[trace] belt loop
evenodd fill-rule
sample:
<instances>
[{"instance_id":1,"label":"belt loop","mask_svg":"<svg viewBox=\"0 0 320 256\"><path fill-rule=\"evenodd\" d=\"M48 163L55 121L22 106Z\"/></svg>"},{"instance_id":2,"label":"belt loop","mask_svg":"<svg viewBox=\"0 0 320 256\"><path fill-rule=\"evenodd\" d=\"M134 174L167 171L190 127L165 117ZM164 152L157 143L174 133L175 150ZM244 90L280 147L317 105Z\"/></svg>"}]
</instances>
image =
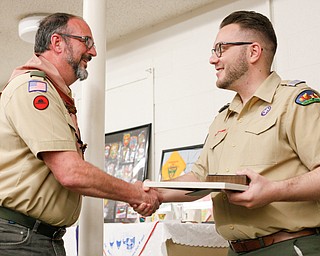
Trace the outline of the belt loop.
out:
<instances>
[{"instance_id":1,"label":"belt loop","mask_svg":"<svg viewBox=\"0 0 320 256\"><path fill-rule=\"evenodd\" d=\"M37 220L36 221L34 225L32 230L33 232L37 232L38 228L41 223L41 221Z\"/></svg>"},{"instance_id":2,"label":"belt loop","mask_svg":"<svg viewBox=\"0 0 320 256\"><path fill-rule=\"evenodd\" d=\"M234 249L233 246L232 242L228 240L229 247L234 251L236 250Z\"/></svg>"},{"instance_id":3,"label":"belt loop","mask_svg":"<svg viewBox=\"0 0 320 256\"><path fill-rule=\"evenodd\" d=\"M266 247L263 237L259 237L258 240L260 244L261 248Z\"/></svg>"}]
</instances>

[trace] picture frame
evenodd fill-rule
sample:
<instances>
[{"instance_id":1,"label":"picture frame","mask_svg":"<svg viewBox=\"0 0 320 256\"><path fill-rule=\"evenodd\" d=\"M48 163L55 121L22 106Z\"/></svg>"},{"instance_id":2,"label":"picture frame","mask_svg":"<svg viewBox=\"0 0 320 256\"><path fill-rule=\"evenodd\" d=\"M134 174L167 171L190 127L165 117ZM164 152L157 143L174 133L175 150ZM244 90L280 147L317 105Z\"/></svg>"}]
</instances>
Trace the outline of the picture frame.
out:
<instances>
[{"instance_id":1,"label":"picture frame","mask_svg":"<svg viewBox=\"0 0 320 256\"><path fill-rule=\"evenodd\" d=\"M198 145L187 146L178 148L166 149L162 151L161 161L160 168L160 181L169 180L178 177L191 171L192 166L196 161L200 155L201 151L203 147L203 144L196 144Z\"/></svg>"},{"instance_id":2,"label":"picture frame","mask_svg":"<svg viewBox=\"0 0 320 256\"><path fill-rule=\"evenodd\" d=\"M170 180L190 172L194 163L197 161L200 155L203 148L204 144L199 144L195 145L163 150L161 158L160 167L159 180L161 181ZM171 203L170 207L176 208L181 207L187 209L201 209L201 222L213 222L211 195L209 194L195 201L191 202L187 202Z\"/></svg>"},{"instance_id":3,"label":"picture frame","mask_svg":"<svg viewBox=\"0 0 320 256\"><path fill-rule=\"evenodd\" d=\"M133 183L139 180L143 181L147 178L151 133L151 123L105 134L105 165L104 169L106 173L130 183ZM137 213L135 213L128 203L106 199L104 201L104 223L117 222L134 222L137 217Z\"/></svg>"}]
</instances>

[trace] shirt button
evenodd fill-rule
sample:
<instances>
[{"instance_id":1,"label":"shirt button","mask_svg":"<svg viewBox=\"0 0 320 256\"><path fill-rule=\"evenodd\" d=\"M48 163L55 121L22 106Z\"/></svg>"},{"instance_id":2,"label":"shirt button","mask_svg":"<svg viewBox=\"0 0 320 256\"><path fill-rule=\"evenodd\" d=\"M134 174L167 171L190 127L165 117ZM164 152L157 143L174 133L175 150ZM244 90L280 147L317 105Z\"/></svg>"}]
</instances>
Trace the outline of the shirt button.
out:
<instances>
[{"instance_id":1,"label":"shirt button","mask_svg":"<svg viewBox=\"0 0 320 256\"><path fill-rule=\"evenodd\" d=\"M225 171L228 173L230 170L227 168Z\"/></svg>"},{"instance_id":2,"label":"shirt button","mask_svg":"<svg viewBox=\"0 0 320 256\"><path fill-rule=\"evenodd\" d=\"M227 198L227 197L224 193L222 197L224 201L225 200L226 202Z\"/></svg>"},{"instance_id":3,"label":"shirt button","mask_svg":"<svg viewBox=\"0 0 320 256\"><path fill-rule=\"evenodd\" d=\"M231 225L228 227L232 230L234 230L234 226L232 225Z\"/></svg>"}]
</instances>

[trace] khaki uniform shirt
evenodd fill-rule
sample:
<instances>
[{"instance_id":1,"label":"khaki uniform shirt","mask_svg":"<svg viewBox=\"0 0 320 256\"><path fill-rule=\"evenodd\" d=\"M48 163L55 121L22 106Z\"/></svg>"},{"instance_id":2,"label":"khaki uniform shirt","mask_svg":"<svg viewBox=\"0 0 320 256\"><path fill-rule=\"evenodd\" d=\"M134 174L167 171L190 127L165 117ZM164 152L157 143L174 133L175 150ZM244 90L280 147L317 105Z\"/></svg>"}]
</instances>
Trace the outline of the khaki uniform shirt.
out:
<instances>
[{"instance_id":1,"label":"khaki uniform shirt","mask_svg":"<svg viewBox=\"0 0 320 256\"><path fill-rule=\"evenodd\" d=\"M272 73L261 85L251 99L243 106L237 94L228 108L220 113L215 119L209 129L209 134L202 153L192 170L200 180L204 181L208 174L233 174L240 169L249 168L271 180L285 180L309 172L320 165L320 131L319 127L320 117L320 110L319 97L314 103L302 106L294 101L303 100L304 93L299 93L310 89L304 82L293 86L281 84L281 79L276 73ZM226 240L249 239L264 236L281 230L296 231L309 227L320 227L320 206L319 201L289 202L275 202L257 209L248 209L244 207L230 204L225 194L221 193L213 193L214 217L218 231Z\"/></svg>"},{"instance_id":2,"label":"khaki uniform shirt","mask_svg":"<svg viewBox=\"0 0 320 256\"><path fill-rule=\"evenodd\" d=\"M1 186L0 193L0 205L20 212L52 225L61 226L70 226L78 219L81 206L81 196L63 187L55 178L53 174L39 157L39 152L54 151L77 151L75 133L75 127L63 102L55 88L47 81L40 77L30 77L30 73L26 73L15 78L9 83L3 92L0 99L0 182ZM34 82L30 84L29 80L37 80L41 83Z\"/></svg>"}]
</instances>

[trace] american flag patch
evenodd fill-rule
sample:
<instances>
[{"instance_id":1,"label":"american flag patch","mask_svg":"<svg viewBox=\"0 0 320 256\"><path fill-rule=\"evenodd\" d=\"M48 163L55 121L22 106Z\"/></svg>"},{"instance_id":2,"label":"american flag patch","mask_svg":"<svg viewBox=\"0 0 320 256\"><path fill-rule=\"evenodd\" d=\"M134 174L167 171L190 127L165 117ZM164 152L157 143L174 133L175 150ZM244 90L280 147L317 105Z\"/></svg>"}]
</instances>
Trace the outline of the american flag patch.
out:
<instances>
[{"instance_id":1,"label":"american flag patch","mask_svg":"<svg viewBox=\"0 0 320 256\"><path fill-rule=\"evenodd\" d=\"M33 92L38 91L43 92L47 92L47 84L46 82L38 81L34 80L36 81L29 81L28 88L28 92Z\"/></svg>"}]
</instances>

